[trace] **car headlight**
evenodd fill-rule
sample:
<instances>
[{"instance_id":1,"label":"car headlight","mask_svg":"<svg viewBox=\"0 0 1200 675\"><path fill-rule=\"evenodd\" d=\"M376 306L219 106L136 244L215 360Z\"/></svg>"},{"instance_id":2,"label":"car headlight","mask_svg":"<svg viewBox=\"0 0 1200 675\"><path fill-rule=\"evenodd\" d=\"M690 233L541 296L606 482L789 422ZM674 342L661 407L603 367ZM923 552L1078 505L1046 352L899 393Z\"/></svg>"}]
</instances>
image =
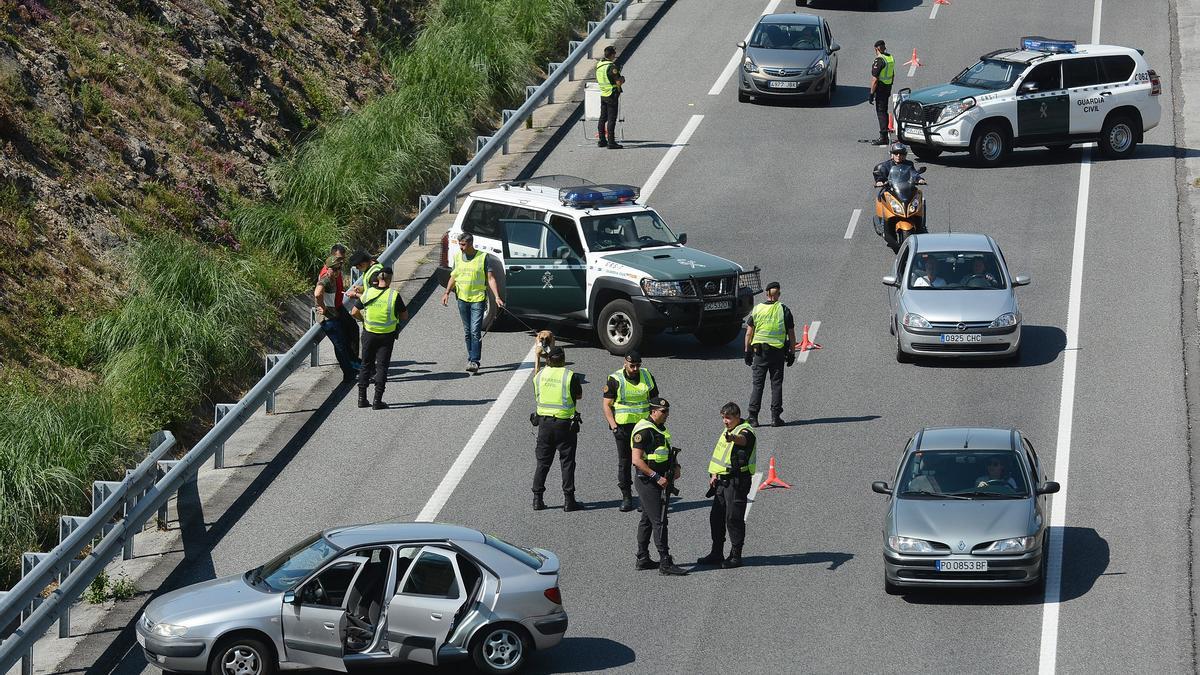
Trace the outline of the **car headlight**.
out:
<instances>
[{"instance_id":1,"label":"car headlight","mask_svg":"<svg viewBox=\"0 0 1200 675\"><path fill-rule=\"evenodd\" d=\"M918 314L912 313L906 313L903 318L902 322L904 326L918 328L931 328L930 323L925 318Z\"/></svg>"},{"instance_id":2,"label":"car headlight","mask_svg":"<svg viewBox=\"0 0 1200 675\"><path fill-rule=\"evenodd\" d=\"M743 68L745 72L750 73L754 73L759 71L759 68L749 56L746 56L743 63Z\"/></svg>"},{"instance_id":3,"label":"car headlight","mask_svg":"<svg viewBox=\"0 0 1200 675\"><path fill-rule=\"evenodd\" d=\"M826 68L826 62L822 57L812 64L808 70L807 74L812 75L818 75L822 73Z\"/></svg>"},{"instance_id":4,"label":"car headlight","mask_svg":"<svg viewBox=\"0 0 1200 675\"><path fill-rule=\"evenodd\" d=\"M641 281L641 286L643 291L646 296L657 297L679 297L683 295L683 290L681 282L675 281L660 281L646 278Z\"/></svg>"},{"instance_id":5,"label":"car headlight","mask_svg":"<svg viewBox=\"0 0 1200 675\"><path fill-rule=\"evenodd\" d=\"M977 100L973 97L967 97L957 101L949 103L943 108L936 121L935 124L940 124L951 120L974 107Z\"/></svg>"},{"instance_id":6,"label":"car headlight","mask_svg":"<svg viewBox=\"0 0 1200 675\"><path fill-rule=\"evenodd\" d=\"M1000 315L988 325L991 328L1001 328L1013 326L1020 322L1020 318L1019 313L1011 312Z\"/></svg>"},{"instance_id":7,"label":"car headlight","mask_svg":"<svg viewBox=\"0 0 1200 675\"><path fill-rule=\"evenodd\" d=\"M993 542L985 548L978 551L979 553L1002 554L1025 553L1035 548L1037 539L1034 535L1026 537L1018 537L999 540Z\"/></svg>"},{"instance_id":8,"label":"car headlight","mask_svg":"<svg viewBox=\"0 0 1200 675\"><path fill-rule=\"evenodd\" d=\"M893 196L889 194L888 197L889 205L892 211L897 214L902 215L906 215L906 210L903 204Z\"/></svg>"},{"instance_id":9,"label":"car headlight","mask_svg":"<svg viewBox=\"0 0 1200 675\"><path fill-rule=\"evenodd\" d=\"M150 632L161 637L181 637L185 636L188 630L186 626L164 623L156 623L150 627Z\"/></svg>"},{"instance_id":10,"label":"car headlight","mask_svg":"<svg viewBox=\"0 0 1200 675\"><path fill-rule=\"evenodd\" d=\"M930 542L924 540L906 537L896 536L890 536L888 539L888 546L893 550L900 553L918 554L929 553L934 553L935 549Z\"/></svg>"}]
</instances>

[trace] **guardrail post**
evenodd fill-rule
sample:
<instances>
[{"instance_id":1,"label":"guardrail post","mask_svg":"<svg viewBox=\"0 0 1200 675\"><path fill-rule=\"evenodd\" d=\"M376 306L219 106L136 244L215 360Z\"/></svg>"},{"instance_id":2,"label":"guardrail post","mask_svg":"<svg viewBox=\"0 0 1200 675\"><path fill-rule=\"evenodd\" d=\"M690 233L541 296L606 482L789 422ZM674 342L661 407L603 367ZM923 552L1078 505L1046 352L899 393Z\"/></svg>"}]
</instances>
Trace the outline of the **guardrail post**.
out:
<instances>
[{"instance_id":1,"label":"guardrail post","mask_svg":"<svg viewBox=\"0 0 1200 675\"><path fill-rule=\"evenodd\" d=\"M129 514L140 497L140 490L133 490L133 483L136 482L136 472L131 469L126 469L124 481L129 483L131 489L126 492L122 516L123 518ZM126 533L122 554L122 560L129 560L133 558L134 550L134 543L135 531L130 523L127 522Z\"/></svg>"},{"instance_id":2,"label":"guardrail post","mask_svg":"<svg viewBox=\"0 0 1200 675\"><path fill-rule=\"evenodd\" d=\"M310 360L309 365L314 368L320 366L320 349L319 351L320 340L318 339L314 344L313 348L310 353ZM317 318L316 307L310 309L310 326L317 325Z\"/></svg>"},{"instance_id":3,"label":"guardrail post","mask_svg":"<svg viewBox=\"0 0 1200 675\"><path fill-rule=\"evenodd\" d=\"M73 532L86 524L88 518L79 516L61 516L59 524L60 543L66 540ZM68 604L62 610L59 616L59 628L58 635L60 639L70 637L71 608ZM76 560L69 563L66 573L58 575L58 580L60 584L81 561Z\"/></svg>"},{"instance_id":4,"label":"guardrail post","mask_svg":"<svg viewBox=\"0 0 1200 675\"><path fill-rule=\"evenodd\" d=\"M419 208L421 212L432 205L436 199L436 195L419 195ZM418 245L426 245L427 241L427 227L423 227L418 234ZM439 213L442 211L439 208Z\"/></svg>"},{"instance_id":5,"label":"guardrail post","mask_svg":"<svg viewBox=\"0 0 1200 675\"><path fill-rule=\"evenodd\" d=\"M156 528L161 529L166 529L169 521L169 513L168 508L169 498L158 508ZM157 462L157 479L159 480L169 472L172 468L178 464L180 460L161 460Z\"/></svg>"},{"instance_id":6,"label":"guardrail post","mask_svg":"<svg viewBox=\"0 0 1200 675\"><path fill-rule=\"evenodd\" d=\"M547 76L553 75L558 69L562 67L562 63L556 62L549 62L547 70ZM551 88L548 95L547 101L550 105L556 103L555 96L555 88ZM572 81L572 73L568 73L568 81Z\"/></svg>"},{"instance_id":7,"label":"guardrail post","mask_svg":"<svg viewBox=\"0 0 1200 675\"><path fill-rule=\"evenodd\" d=\"M502 125L506 123L515 115L517 111L513 109L502 109ZM502 148L502 154L506 156L509 152L509 145L508 138L506 135Z\"/></svg>"},{"instance_id":8,"label":"guardrail post","mask_svg":"<svg viewBox=\"0 0 1200 675\"><path fill-rule=\"evenodd\" d=\"M573 53L575 50L583 45L583 41L575 41L573 40L568 42L568 53ZM592 60L593 56L592 51L592 47L589 45L587 49L587 58Z\"/></svg>"},{"instance_id":9,"label":"guardrail post","mask_svg":"<svg viewBox=\"0 0 1200 675\"><path fill-rule=\"evenodd\" d=\"M123 483L115 481L94 481L92 493L92 507L93 511L97 511L106 499L118 489Z\"/></svg>"},{"instance_id":10,"label":"guardrail post","mask_svg":"<svg viewBox=\"0 0 1200 675\"><path fill-rule=\"evenodd\" d=\"M279 354L266 354L264 360L264 374L269 373L274 366L278 363L283 355ZM276 389L271 389L266 392L265 411L268 414L273 414L275 410Z\"/></svg>"},{"instance_id":11,"label":"guardrail post","mask_svg":"<svg viewBox=\"0 0 1200 675\"><path fill-rule=\"evenodd\" d=\"M229 412L233 409L236 404L228 403L214 404L214 426ZM224 442L218 445L214 454L214 468L219 469L225 468L224 455ZM271 412L273 408L273 392L268 393L268 412ZM268 365L267 370L271 367Z\"/></svg>"},{"instance_id":12,"label":"guardrail post","mask_svg":"<svg viewBox=\"0 0 1200 675\"><path fill-rule=\"evenodd\" d=\"M23 577L31 573L38 564L43 560L49 557L49 554L37 552L26 552L22 554L21 563L21 576ZM31 601L26 610L31 614L42 603L43 599L39 594ZM32 650L30 653L30 663L32 663Z\"/></svg>"},{"instance_id":13,"label":"guardrail post","mask_svg":"<svg viewBox=\"0 0 1200 675\"><path fill-rule=\"evenodd\" d=\"M450 181L453 181L466 167L466 165L456 164L449 165L449 173ZM458 195L454 194L451 198L448 213L457 213L457 199Z\"/></svg>"},{"instance_id":14,"label":"guardrail post","mask_svg":"<svg viewBox=\"0 0 1200 675\"><path fill-rule=\"evenodd\" d=\"M552 74L564 65L562 62L552 62L548 64L548 74ZM567 81L570 82L574 81L574 68L568 69L567 77Z\"/></svg>"},{"instance_id":15,"label":"guardrail post","mask_svg":"<svg viewBox=\"0 0 1200 675\"><path fill-rule=\"evenodd\" d=\"M492 138L489 136L476 136L475 152L477 156ZM484 172L485 164L481 163L476 175L476 182L481 184L484 180Z\"/></svg>"}]
</instances>

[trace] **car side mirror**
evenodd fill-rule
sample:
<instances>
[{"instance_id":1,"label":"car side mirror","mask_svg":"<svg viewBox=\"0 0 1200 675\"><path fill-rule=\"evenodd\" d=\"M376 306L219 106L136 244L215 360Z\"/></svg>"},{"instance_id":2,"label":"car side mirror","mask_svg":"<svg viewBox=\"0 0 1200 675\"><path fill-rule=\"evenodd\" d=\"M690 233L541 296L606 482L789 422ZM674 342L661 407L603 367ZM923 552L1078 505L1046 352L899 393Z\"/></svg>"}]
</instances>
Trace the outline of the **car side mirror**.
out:
<instances>
[{"instance_id":1,"label":"car side mirror","mask_svg":"<svg viewBox=\"0 0 1200 675\"><path fill-rule=\"evenodd\" d=\"M564 246L559 248L558 253L558 258L565 261L571 260L574 256L575 257L569 247Z\"/></svg>"},{"instance_id":2,"label":"car side mirror","mask_svg":"<svg viewBox=\"0 0 1200 675\"><path fill-rule=\"evenodd\" d=\"M891 495L893 491L886 482L881 481L877 481L872 483L871 487L873 492L881 494Z\"/></svg>"},{"instance_id":3,"label":"car side mirror","mask_svg":"<svg viewBox=\"0 0 1200 675\"><path fill-rule=\"evenodd\" d=\"M1053 494L1059 492L1060 488L1060 483L1053 481L1048 481L1038 485L1036 491L1038 495L1047 494Z\"/></svg>"},{"instance_id":4,"label":"car side mirror","mask_svg":"<svg viewBox=\"0 0 1200 675\"><path fill-rule=\"evenodd\" d=\"M677 236L677 240L680 244L685 245L687 244L687 233L681 233Z\"/></svg>"},{"instance_id":5,"label":"car side mirror","mask_svg":"<svg viewBox=\"0 0 1200 675\"><path fill-rule=\"evenodd\" d=\"M739 48L745 50L747 46L747 45L745 41L740 41L735 45Z\"/></svg>"},{"instance_id":6,"label":"car side mirror","mask_svg":"<svg viewBox=\"0 0 1200 675\"><path fill-rule=\"evenodd\" d=\"M1025 82L1019 87L1018 92L1024 94L1030 93L1034 93L1038 91L1038 86L1036 82Z\"/></svg>"},{"instance_id":7,"label":"car side mirror","mask_svg":"<svg viewBox=\"0 0 1200 675\"><path fill-rule=\"evenodd\" d=\"M898 281L896 275L884 275L881 280L883 285L888 286L894 287L898 286Z\"/></svg>"},{"instance_id":8,"label":"car side mirror","mask_svg":"<svg viewBox=\"0 0 1200 675\"><path fill-rule=\"evenodd\" d=\"M917 168L917 172L920 174L926 173L927 167L923 166Z\"/></svg>"},{"instance_id":9,"label":"car side mirror","mask_svg":"<svg viewBox=\"0 0 1200 675\"><path fill-rule=\"evenodd\" d=\"M289 590L284 592L283 597L283 604L293 605L297 604L297 598L296 594L293 590Z\"/></svg>"},{"instance_id":10,"label":"car side mirror","mask_svg":"<svg viewBox=\"0 0 1200 675\"><path fill-rule=\"evenodd\" d=\"M841 47L839 43L833 42L830 46L829 50L830 52L834 52L839 51Z\"/></svg>"},{"instance_id":11,"label":"car side mirror","mask_svg":"<svg viewBox=\"0 0 1200 675\"><path fill-rule=\"evenodd\" d=\"M1014 286L1023 286L1031 284L1031 279L1029 275L1019 274L1014 276L1012 282Z\"/></svg>"}]
</instances>

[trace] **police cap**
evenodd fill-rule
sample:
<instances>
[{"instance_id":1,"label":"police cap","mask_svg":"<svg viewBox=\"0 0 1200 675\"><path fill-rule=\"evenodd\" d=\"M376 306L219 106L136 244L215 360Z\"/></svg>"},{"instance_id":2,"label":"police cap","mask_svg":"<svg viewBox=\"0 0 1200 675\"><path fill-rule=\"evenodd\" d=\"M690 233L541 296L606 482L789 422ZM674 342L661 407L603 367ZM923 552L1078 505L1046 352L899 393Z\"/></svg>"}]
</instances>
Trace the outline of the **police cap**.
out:
<instances>
[{"instance_id":1,"label":"police cap","mask_svg":"<svg viewBox=\"0 0 1200 675\"><path fill-rule=\"evenodd\" d=\"M550 348L546 353L546 357L550 360L561 360L565 359L565 353L562 347L557 345Z\"/></svg>"},{"instance_id":2,"label":"police cap","mask_svg":"<svg viewBox=\"0 0 1200 675\"><path fill-rule=\"evenodd\" d=\"M769 291L774 290L780 290L781 287L779 282L773 281L766 286L765 290L769 292Z\"/></svg>"},{"instance_id":3,"label":"police cap","mask_svg":"<svg viewBox=\"0 0 1200 675\"><path fill-rule=\"evenodd\" d=\"M627 362L635 364L639 364L642 362L642 358L640 354L637 350L633 350L626 354L624 358Z\"/></svg>"},{"instance_id":4,"label":"police cap","mask_svg":"<svg viewBox=\"0 0 1200 675\"><path fill-rule=\"evenodd\" d=\"M669 411L670 405L668 401L661 397L655 397L648 400L651 410L658 409Z\"/></svg>"}]
</instances>

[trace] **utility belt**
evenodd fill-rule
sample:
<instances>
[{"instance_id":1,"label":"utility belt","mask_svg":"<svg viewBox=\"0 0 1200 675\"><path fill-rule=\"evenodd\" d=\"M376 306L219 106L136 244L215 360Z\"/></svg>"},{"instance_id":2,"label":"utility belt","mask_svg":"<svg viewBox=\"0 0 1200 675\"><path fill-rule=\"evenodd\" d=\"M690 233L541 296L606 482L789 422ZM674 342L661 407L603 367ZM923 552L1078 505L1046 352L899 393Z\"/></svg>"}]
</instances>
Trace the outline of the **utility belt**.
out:
<instances>
[{"instance_id":1,"label":"utility belt","mask_svg":"<svg viewBox=\"0 0 1200 675\"><path fill-rule=\"evenodd\" d=\"M555 421L570 422L572 432L577 432L581 429L582 419L580 413L576 411L573 418L567 419L546 415L540 415L535 412L530 415L531 426L538 427L543 420L550 421Z\"/></svg>"},{"instance_id":2,"label":"utility belt","mask_svg":"<svg viewBox=\"0 0 1200 675\"><path fill-rule=\"evenodd\" d=\"M776 347L763 343L756 343L751 345L751 350L757 354L764 354L779 351L784 351L784 347Z\"/></svg>"}]
</instances>

